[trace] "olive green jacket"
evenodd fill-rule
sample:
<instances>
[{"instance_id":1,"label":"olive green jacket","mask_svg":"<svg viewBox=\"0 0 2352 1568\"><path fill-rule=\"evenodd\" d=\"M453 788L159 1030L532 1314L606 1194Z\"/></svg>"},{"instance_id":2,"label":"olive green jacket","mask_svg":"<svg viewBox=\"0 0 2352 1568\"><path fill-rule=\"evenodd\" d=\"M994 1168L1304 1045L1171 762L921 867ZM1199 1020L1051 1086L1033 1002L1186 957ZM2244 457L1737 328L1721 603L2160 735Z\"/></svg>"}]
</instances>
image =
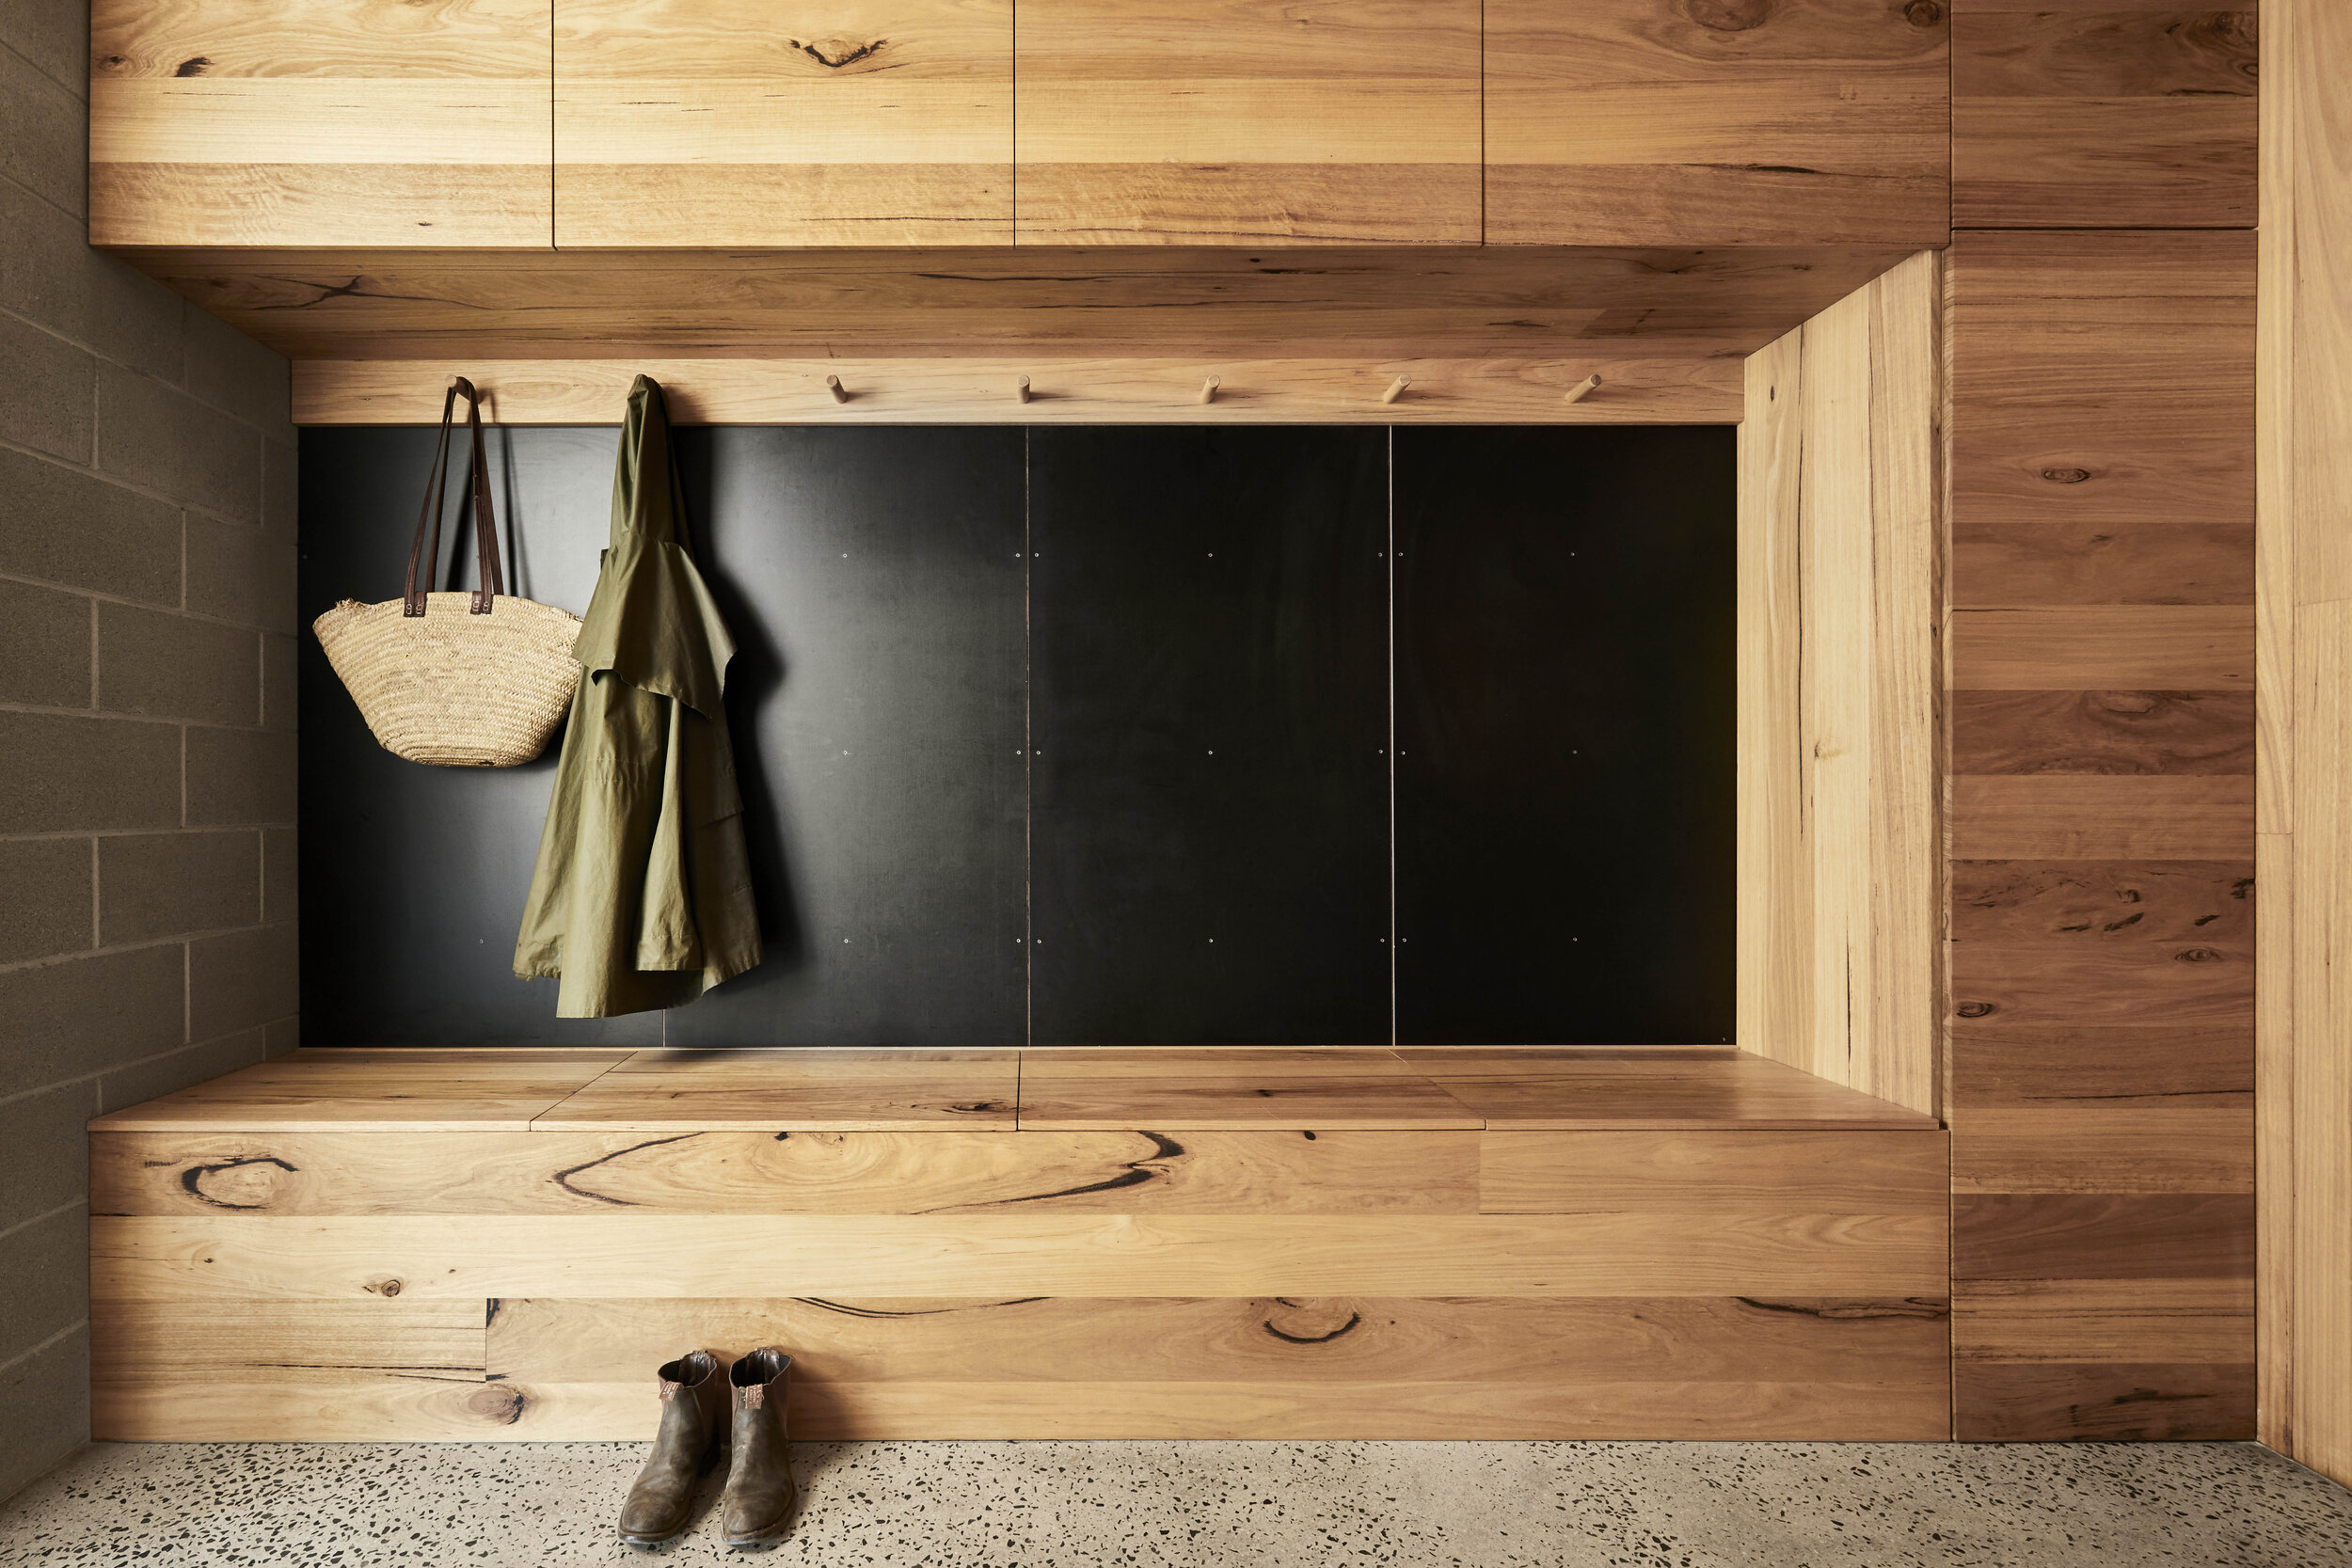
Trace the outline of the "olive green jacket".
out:
<instances>
[{"instance_id":1,"label":"olive green jacket","mask_svg":"<svg viewBox=\"0 0 2352 1568\"><path fill-rule=\"evenodd\" d=\"M640 374L631 388L616 467L610 542L573 656L583 668L572 705L513 967L521 978L560 977L558 1017L601 1017L680 1006L760 962L762 952L723 695L733 643L689 551L663 394L657 382Z\"/></svg>"}]
</instances>

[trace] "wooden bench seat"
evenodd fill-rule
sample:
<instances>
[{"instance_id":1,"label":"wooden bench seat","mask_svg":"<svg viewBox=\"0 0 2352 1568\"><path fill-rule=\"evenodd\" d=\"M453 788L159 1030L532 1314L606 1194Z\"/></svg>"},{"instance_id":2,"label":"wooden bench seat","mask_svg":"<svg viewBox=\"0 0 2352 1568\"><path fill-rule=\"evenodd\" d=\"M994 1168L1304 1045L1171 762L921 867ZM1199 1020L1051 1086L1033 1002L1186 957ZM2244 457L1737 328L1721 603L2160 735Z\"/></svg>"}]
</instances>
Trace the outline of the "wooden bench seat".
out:
<instances>
[{"instance_id":1,"label":"wooden bench seat","mask_svg":"<svg viewBox=\"0 0 2352 1568\"><path fill-rule=\"evenodd\" d=\"M807 1436L1502 1436L1936 1438L1947 1435L1947 1139L1933 1119L1728 1049L1218 1049L948 1052L303 1051L92 1123L95 1431L115 1438L615 1438L650 1433L652 1367L685 1348L783 1342L803 1359L795 1429Z\"/></svg>"},{"instance_id":2,"label":"wooden bench seat","mask_svg":"<svg viewBox=\"0 0 2352 1568\"><path fill-rule=\"evenodd\" d=\"M764 1131L816 1132L1232 1129L1479 1130L1483 1128L1669 1130L1934 1129L1935 1119L1733 1048L1219 1047L970 1051L310 1049L97 1118L93 1132L286 1131Z\"/></svg>"}]
</instances>

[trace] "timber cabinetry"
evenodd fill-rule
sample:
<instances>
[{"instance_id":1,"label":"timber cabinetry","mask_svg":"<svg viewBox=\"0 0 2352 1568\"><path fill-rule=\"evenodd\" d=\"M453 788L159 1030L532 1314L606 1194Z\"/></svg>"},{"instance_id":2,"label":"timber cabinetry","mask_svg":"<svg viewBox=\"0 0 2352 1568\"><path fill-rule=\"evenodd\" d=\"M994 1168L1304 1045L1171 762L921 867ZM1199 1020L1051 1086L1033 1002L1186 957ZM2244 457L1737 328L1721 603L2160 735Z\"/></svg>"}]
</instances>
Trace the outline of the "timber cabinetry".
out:
<instances>
[{"instance_id":1,"label":"timber cabinetry","mask_svg":"<svg viewBox=\"0 0 2352 1568\"><path fill-rule=\"evenodd\" d=\"M1020 5L1017 57L1020 239L1025 243L1345 243L1463 244L1480 239L1480 5L1470 0L1026 0Z\"/></svg>"},{"instance_id":2,"label":"timber cabinetry","mask_svg":"<svg viewBox=\"0 0 2352 1568\"><path fill-rule=\"evenodd\" d=\"M1931 1118L1732 1050L1227 1049L1060 1052L310 1051L100 1119L92 1135L95 1431L110 1439L644 1438L653 1427L652 1369L688 1345L787 1344L801 1360L794 1429L810 1437L1942 1437L1947 1435L1946 1139Z\"/></svg>"},{"instance_id":3,"label":"timber cabinetry","mask_svg":"<svg viewBox=\"0 0 2352 1568\"><path fill-rule=\"evenodd\" d=\"M92 22L91 237L103 245L530 248L1080 245L1942 245L1947 234L1950 119L1944 0L837 0L797 8L728 0L460 0L442 5L314 0L98 0Z\"/></svg>"},{"instance_id":4,"label":"timber cabinetry","mask_svg":"<svg viewBox=\"0 0 2352 1568\"><path fill-rule=\"evenodd\" d=\"M454 0L429 6L373 0L329 7L313 0L97 0L91 16L90 233L94 245L546 246L550 235L549 38L545 0Z\"/></svg>"},{"instance_id":5,"label":"timber cabinetry","mask_svg":"<svg viewBox=\"0 0 2352 1568\"><path fill-rule=\"evenodd\" d=\"M1012 0L858 0L794 9L746 0L555 0L555 241L561 246L1009 244L1012 219Z\"/></svg>"}]
</instances>

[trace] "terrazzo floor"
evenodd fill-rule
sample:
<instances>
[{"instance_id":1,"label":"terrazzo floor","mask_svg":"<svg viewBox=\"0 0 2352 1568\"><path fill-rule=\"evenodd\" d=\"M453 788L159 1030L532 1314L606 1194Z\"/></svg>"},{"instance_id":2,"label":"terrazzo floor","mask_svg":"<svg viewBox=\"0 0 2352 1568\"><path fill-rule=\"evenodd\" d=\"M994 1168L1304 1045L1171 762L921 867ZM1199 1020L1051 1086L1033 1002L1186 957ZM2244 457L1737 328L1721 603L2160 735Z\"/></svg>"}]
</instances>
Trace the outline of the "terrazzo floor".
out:
<instances>
[{"instance_id":1,"label":"terrazzo floor","mask_svg":"<svg viewBox=\"0 0 2352 1568\"><path fill-rule=\"evenodd\" d=\"M709 1503L689 1536L655 1552L620 1546L611 1520L644 1449L628 1444L387 1445L106 1444L89 1449L0 1508L0 1563L265 1565L697 1563L826 1564L833 1568L1207 1568L1341 1564L1846 1568L1951 1565L2185 1564L2224 1568L2352 1564L2352 1493L2260 1448L2238 1444L2011 1446L1851 1444L942 1442L799 1444L793 1453L806 1499L793 1538L762 1557L724 1550Z\"/></svg>"}]
</instances>

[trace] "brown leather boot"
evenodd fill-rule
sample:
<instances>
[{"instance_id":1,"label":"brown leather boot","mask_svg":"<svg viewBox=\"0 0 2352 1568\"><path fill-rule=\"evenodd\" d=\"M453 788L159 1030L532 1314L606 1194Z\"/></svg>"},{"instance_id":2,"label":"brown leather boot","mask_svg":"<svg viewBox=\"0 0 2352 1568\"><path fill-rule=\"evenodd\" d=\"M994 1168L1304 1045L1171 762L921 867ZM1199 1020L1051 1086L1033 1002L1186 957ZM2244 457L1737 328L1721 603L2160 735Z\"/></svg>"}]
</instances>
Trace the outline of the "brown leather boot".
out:
<instances>
[{"instance_id":1,"label":"brown leather boot","mask_svg":"<svg viewBox=\"0 0 2352 1568\"><path fill-rule=\"evenodd\" d=\"M725 1435L727 1384L717 1354L700 1349L659 1368L658 1375L661 1408L660 1424L651 1454L628 1493L618 1528L619 1539L630 1544L654 1545L677 1537L690 1524L698 1480L716 1461Z\"/></svg>"},{"instance_id":2,"label":"brown leather boot","mask_svg":"<svg viewBox=\"0 0 2352 1568\"><path fill-rule=\"evenodd\" d=\"M732 1466L723 1497L723 1535L729 1546L747 1547L774 1544L787 1534L797 1493L787 1462L787 1408L791 1357L776 1347L762 1347L736 1361L731 1375L733 1390Z\"/></svg>"}]
</instances>

